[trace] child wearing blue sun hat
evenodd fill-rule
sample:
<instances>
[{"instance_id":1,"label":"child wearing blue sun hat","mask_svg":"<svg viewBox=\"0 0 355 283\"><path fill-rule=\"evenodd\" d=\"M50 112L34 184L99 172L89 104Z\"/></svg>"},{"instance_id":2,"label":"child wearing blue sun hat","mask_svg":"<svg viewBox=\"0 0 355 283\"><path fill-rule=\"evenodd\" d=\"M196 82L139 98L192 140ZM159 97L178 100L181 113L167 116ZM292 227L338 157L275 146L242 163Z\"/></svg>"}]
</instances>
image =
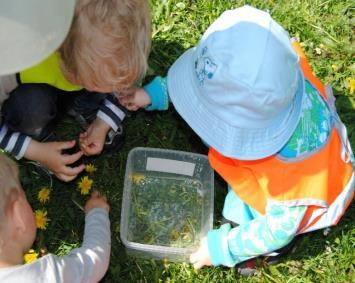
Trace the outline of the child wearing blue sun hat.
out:
<instances>
[{"instance_id":1,"label":"child wearing blue sun hat","mask_svg":"<svg viewBox=\"0 0 355 283\"><path fill-rule=\"evenodd\" d=\"M166 110L170 101L182 117L209 147L209 161L214 170L224 178L230 187L223 207L223 215L229 222L211 231L202 240L199 248L189 259L196 269L206 265L223 265L231 267L262 255L269 256L286 246L299 234L336 225L354 196L354 183L353 156L344 126L337 115L331 89L325 86L313 75L304 55L296 43L292 43L287 32L267 13L249 6L245 6L234 10L225 11L206 31L196 47L190 49L180 56L170 69L166 78L157 77L142 89L138 89L130 96L120 98L121 103L131 110L142 108L149 110Z\"/></svg>"}]
</instances>

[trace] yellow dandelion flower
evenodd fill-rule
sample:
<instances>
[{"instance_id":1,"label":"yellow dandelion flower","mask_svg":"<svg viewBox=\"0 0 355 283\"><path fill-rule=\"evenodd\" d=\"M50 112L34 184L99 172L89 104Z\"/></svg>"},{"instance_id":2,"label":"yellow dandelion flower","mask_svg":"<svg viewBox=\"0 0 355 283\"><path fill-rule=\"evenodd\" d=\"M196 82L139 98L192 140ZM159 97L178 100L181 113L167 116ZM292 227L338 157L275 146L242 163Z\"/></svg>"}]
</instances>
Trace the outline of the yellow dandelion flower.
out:
<instances>
[{"instance_id":1,"label":"yellow dandelion flower","mask_svg":"<svg viewBox=\"0 0 355 283\"><path fill-rule=\"evenodd\" d=\"M349 81L350 94L353 94L355 91L355 79L350 78Z\"/></svg>"},{"instance_id":2,"label":"yellow dandelion flower","mask_svg":"<svg viewBox=\"0 0 355 283\"><path fill-rule=\"evenodd\" d=\"M40 209L35 211L36 224L37 228L45 230L47 227L49 219L47 217L47 211L45 210L40 210Z\"/></svg>"},{"instance_id":3,"label":"yellow dandelion flower","mask_svg":"<svg viewBox=\"0 0 355 283\"><path fill-rule=\"evenodd\" d=\"M93 172L97 171L97 168L91 163L87 164L85 166L85 171L90 174L95 173Z\"/></svg>"},{"instance_id":4,"label":"yellow dandelion flower","mask_svg":"<svg viewBox=\"0 0 355 283\"><path fill-rule=\"evenodd\" d=\"M79 188L82 195L87 195L91 189L93 182L94 181L87 176L85 176L81 178L81 179L78 183L78 188Z\"/></svg>"},{"instance_id":5,"label":"yellow dandelion flower","mask_svg":"<svg viewBox=\"0 0 355 283\"><path fill-rule=\"evenodd\" d=\"M27 263L31 263L38 259L38 253L37 253L32 249L30 249L24 256L24 262Z\"/></svg>"},{"instance_id":6,"label":"yellow dandelion flower","mask_svg":"<svg viewBox=\"0 0 355 283\"><path fill-rule=\"evenodd\" d=\"M45 203L49 200L50 196L51 189L46 187L44 187L39 191L38 195L38 199L41 203Z\"/></svg>"},{"instance_id":7,"label":"yellow dandelion flower","mask_svg":"<svg viewBox=\"0 0 355 283\"><path fill-rule=\"evenodd\" d=\"M132 180L134 184L138 184L139 183L146 178L145 177L143 174L139 174L137 173L132 175Z\"/></svg>"}]
</instances>

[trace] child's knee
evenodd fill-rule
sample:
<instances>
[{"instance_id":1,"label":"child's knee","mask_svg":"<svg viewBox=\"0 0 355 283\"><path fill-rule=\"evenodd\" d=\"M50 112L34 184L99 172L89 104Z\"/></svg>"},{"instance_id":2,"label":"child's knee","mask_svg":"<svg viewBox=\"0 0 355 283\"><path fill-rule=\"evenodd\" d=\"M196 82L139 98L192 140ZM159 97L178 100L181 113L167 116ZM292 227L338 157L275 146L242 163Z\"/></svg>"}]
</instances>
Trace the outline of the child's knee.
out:
<instances>
[{"instance_id":1,"label":"child's knee","mask_svg":"<svg viewBox=\"0 0 355 283\"><path fill-rule=\"evenodd\" d=\"M52 121L53 121L57 114L57 90L49 85L41 84L24 84L19 86L11 92L9 97L5 102L3 109L4 116L4 120L10 130L21 132L33 137L39 137L43 129Z\"/></svg>"}]
</instances>

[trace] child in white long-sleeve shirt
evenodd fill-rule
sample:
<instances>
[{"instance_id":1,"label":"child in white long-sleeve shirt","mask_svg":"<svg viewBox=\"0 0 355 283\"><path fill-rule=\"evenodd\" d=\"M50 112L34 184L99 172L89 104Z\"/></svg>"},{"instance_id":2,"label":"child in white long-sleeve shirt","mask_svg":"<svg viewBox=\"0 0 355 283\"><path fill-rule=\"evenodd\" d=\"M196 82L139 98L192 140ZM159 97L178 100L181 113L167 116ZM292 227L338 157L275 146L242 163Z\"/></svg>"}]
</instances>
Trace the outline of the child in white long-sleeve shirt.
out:
<instances>
[{"instance_id":1,"label":"child in white long-sleeve shirt","mask_svg":"<svg viewBox=\"0 0 355 283\"><path fill-rule=\"evenodd\" d=\"M23 264L23 256L33 244L36 236L36 225L33 211L28 202L19 180L18 174L18 170L15 163L3 154L0 154L0 282L14 283L25 282L44 282L48 283L53 282L98 282L105 274L108 267L110 255L110 224L108 215L109 207L105 198L94 192L85 205L85 214L86 212L84 238L82 246L71 251L67 256L59 257L52 254L48 254L29 264Z\"/></svg>"}]
</instances>

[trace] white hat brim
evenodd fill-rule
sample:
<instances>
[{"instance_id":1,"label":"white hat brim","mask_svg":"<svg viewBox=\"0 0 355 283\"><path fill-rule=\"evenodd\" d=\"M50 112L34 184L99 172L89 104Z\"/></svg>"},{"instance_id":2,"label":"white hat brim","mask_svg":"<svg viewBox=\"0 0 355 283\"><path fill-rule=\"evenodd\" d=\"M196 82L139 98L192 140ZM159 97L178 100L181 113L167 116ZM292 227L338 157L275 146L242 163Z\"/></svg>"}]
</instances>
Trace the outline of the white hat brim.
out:
<instances>
[{"instance_id":1,"label":"white hat brim","mask_svg":"<svg viewBox=\"0 0 355 283\"><path fill-rule=\"evenodd\" d=\"M303 95L305 86L304 78L300 69L298 73L298 85L297 92L291 104L284 115L279 116L277 121L271 126L267 128L247 129L249 128L237 128L232 126L226 121L220 119L203 104L203 99L199 98L200 94L193 81L195 75L192 67L194 48L188 50L181 56L176 61L169 70L168 75L168 87L169 95L177 111L194 131L198 134L203 141L226 157L236 158L242 160L252 160L261 159L272 155L280 151L290 138L296 128L300 118Z\"/></svg>"},{"instance_id":2,"label":"white hat brim","mask_svg":"<svg viewBox=\"0 0 355 283\"><path fill-rule=\"evenodd\" d=\"M75 5L75 0L30 0L12 0L10 1L2 1L0 7L0 75L12 74L34 65L47 57L61 45L69 30L73 17Z\"/></svg>"}]
</instances>

